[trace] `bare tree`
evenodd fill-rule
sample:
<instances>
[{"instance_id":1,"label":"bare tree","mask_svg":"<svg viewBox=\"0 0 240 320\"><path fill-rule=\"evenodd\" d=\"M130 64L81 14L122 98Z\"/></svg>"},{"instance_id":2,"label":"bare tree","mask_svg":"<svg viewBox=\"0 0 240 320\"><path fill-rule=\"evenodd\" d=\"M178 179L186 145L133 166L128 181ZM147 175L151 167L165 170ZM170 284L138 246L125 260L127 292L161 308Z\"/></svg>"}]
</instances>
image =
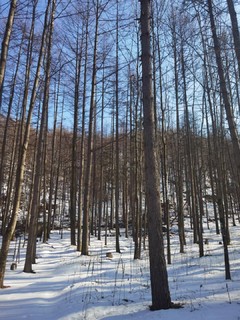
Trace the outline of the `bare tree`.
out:
<instances>
[{"instance_id":1,"label":"bare tree","mask_svg":"<svg viewBox=\"0 0 240 320\"><path fill-rule=\"evenodd\" d=\"M5 167L7 142L9 136L9 132L11 121L11 114L13 107L13 103L15 94L17 78L19 69L21 63L21 59L23 42L23 37L19 48L19 49L16 66L16 69L13 76L11 87L10 95L9 99L8 108L6 119L3 136L2 144L1 149L0 170L0 195L2 195L3 191L2 189L3 185ZM2 231L3 229L3 224L2 226ZM14 147L12 150L14 151Z\"/></svg>"},{"instance_id":2,"label":"bare tree","mask_svg":"<svg viewBox=\"0 0 240 320\"><path fill-rule=\"evenodd\" d=\"M149 245L150 267L151 286L152 296L152 310L167 309L171 308L172 306L168 282L168 278L165 258L164 253L164 248L162 228L162 221L160 199L160 189L159 173L157 161L156 141L153 104L152 87L152 69L150 36L151 32L150 21L150 15L151 1L147 0L141 0L141 16L140 20L141 28L142 67L142 81L143 103L144 125L144 144L145 166L146 198L148 217L148 231Z\"/></svg>"},{"instance_id":3,"label":"bare tree","mask_svg":"<svg viewBox=\"0 0 240 320\"><path fill-rule=\"evenodd\" d=\"M182 136L180 128L180 109L179 94L180 96L179 89L179 76L180 78L178 67L179 64L178 57L179 56L177 48L177 12L172 6L171 11L171 15L170 24L172 39L173 58L174 62L174 84L176 112L176 132L177 136L176 141L176 149L178 150L177 155L175 172L176 178L176 190L177 204L178 226L179 241L180 247L180 252L183 253L184 251L184 245L186 244L184 226L184 221L183 198L183 157L182 153L181 142Z\"/></svg>"},{"instance_id":4,"label":"bare tree","mask_svg":"<svg viewBox=\"0 0 240 320\"><path fill-rule=\"evenodd\" d=\"M237 16L233 0L227 0L227 3L230 16L231 20L232 27L232 31L234 43L234 46L238 64L238 71L240 76L240 38L238 22Z\"/></svg>"},{"instance_id":5,"label":"bare tree","mask_svg":"<svg viewBox=\"0 0 240 320\"><path fill-rule=\"evenodd\" d=\"M78 152L77 147L78 135L79 101L80 77L81 73L82 55L83 37L83 33L81 36L77 30L76 40L75 59L75 73L74 96L74 121L73 128L72 149L71 172L71 176L70 199L70 215L71 237L71 244L76 246L76 225L77 203L77 187L78 183L77 166L77 156Z\"/></svg>"},{"instance_id":6,"label":"bare tree","mask_svg":"<svg viewBox=\"0 0 240 320\"><path fill-rule=\"evenodd\" d=\"M30 133L31 125L31 120L37 94L37 90L39 82L39 78L44 48L43 44L45 40L46 28L44 30L42 37L42 43L41 43L36 72L30 100L27 121L25 125L21 127L25 129L23 136L23 138L21 133L21 140L19 157L16 171L15 192L13 202L13 206L11 218L7 227L6 232L2 240L2 245L0 255L0 288L4 288L4 278L6 266L7 256L11 239L14 233L17 221L17 217L20 205L21 194L25 168L25 164ZM32 54L32 44L34 29L37 1L35 1L33 5L32 24L30 32L29 43L28 62L26 65L26 76L24 94L22 106L23 109L22 114L22 118L25 122L24 113L26 109L29 85L30 62L30 58Z\"/></svg>"},{"instance_id":7,"label":"bare tree","mask_svg":"<svg viewBox=\"0 0 240 320\"><path fill-rule=\"evenodd\" d=\"M119 146L119 69L119 55L118 57L119 51L119 9L118 0L117 0L116 21L116 87L115 91L116 105L116 115L115 113L116 118L115 122L116 146L116 157L115 178L115 218L116 240L116 252L120 253L119 232L119 190L120 186L119 181L119 151L120 153Z\"/></svg>"},{"instance_id":8,"label":"bare tree","mask_svg":"<svg viewBox=\"0 0 240 320\"><path fill-rule=\"evenodd\" d=\"M85 47L84 67L83 76L83 93L82 110L81 133L80 157L79 180L79 191L78 214L78 223L77 230L78 228L77 237L77 250L81 252L82 246L82 215L83 199L84 167L85 145L85 136L86 138L85 129L85 121L86 97L87 91L86 93L87 83L87 72L88 52L89 30L89 0L87 3L87 14L85 20L85 32L86 36Z\"/></svg>"},{"instance_id":9,"label":"bare tree","mask_svg":"<svg viewBox=\"0 0 240 320\"><path fill-rule=\"evenodd\" d=\"M207 2L210 21L211 27L212 36L214 44L214 48L217 66L220 84L221 95L222 95L224 105L230 132L233 145L234 153L235 160L237 168L237 174L240 169L240 147L239 138L232 108L229 97L229 94L227 89L226 78L225 78L223 65L221 53L221 47L219 41L218 34L217 36L216 26L213 9L213 5L212 0L208 0Z\"/></svg>"},{"instance_id":10,"label":"bare tree","mask_svg":"<svg viewBox=\"0 0 240 320\"><path fill-rule=\"evenodd\" d=\"M42 112L41 118L40 129L38 139L37 151L36 160L36 167L33 184L33 196L31 210L29 231L28 240L25 263L24 268L24 272L33 272L32 267L32 263L35 263L36 244L37 230L38 218L39 196L41 184L42 170L43 165L44 161L44 134L46 129L47 121L47 113L49 98L50 76L51 57L52 39L54 22L55 4L56 6L55 0L49 0L47 7L45 24L46 32L48 32L47 43L46 66L45 81L44 86ZM46 45L44 42L43 45Z\"/></svg>"},{"instance_id":11,"label":"bare tree","mask_svg":"<svg viewBox=\"0 0 240 320\"><path fill-rule=\"evenodd\" d=\"M6 67L7 59L9 44L13 26L15 13L17 5L17 0L11 0L10 5L9 11L8 18L5 30L1 47L0 66L0 101L1 101L3 85L5 71ZM1 102L0 104L1 106Z\"/></svg>"},{"instance_id":12,"label":"bare tree","mask_svg":"<svg viewBox=\"0 0 240 320\"><path fill-rule=\"evenodd\" d=\"M96 84L97 62L97 54L98 36L99 14L99 9L100 5L98 0L97 0L96 7L96 13L95 30L93 59L91 92L90 107L89 117L88 136L86 160L86 164L84 182L84 189L83 212L83 221L82 244L82 255L88 255L89 233L89 222L90 214L89 216L90 204L90 191L92 172L93 147L93 131L94 117L96 105L95 96Z\"/></svg>"}]
</instances>

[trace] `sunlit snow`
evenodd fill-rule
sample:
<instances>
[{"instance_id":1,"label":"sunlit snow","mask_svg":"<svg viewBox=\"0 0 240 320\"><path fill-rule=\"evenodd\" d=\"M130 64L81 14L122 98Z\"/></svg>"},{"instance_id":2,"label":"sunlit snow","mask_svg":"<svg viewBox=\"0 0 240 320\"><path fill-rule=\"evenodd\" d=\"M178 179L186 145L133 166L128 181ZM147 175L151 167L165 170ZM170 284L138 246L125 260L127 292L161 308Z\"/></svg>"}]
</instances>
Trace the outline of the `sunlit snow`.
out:
<instances>
[{"instance_id":1,"label":"sunlit snow","mask_svg":"<svg viewBox=\"0 0 240 320\"><path fill-rule=\"evenodd\" d=\"M52 232L51 237L47 244L37 243L37 263L34 267L35 274L22 273L26 246L23 249L23 238L20 244L20 259L16 270L10 270L14 253L16 254L19 242L12 242L8 261L5 284L11 287L0 291L0 319L14 320L18 319L47 320L63 319L114 320L126 319L151 320L159 319L170 320L180 319L209 320L240 320L240 226L231 227L231 243L229 247L232 281L225 281L223 250L220 235L215 235L213 223L210 230L205 230L204 237L208 239L209 244L204 245L205 257L198 258L198 244L193 244L192 233L188 229L186 250L184 254L179 254L178 234L173 232L171 238L172 264L168 266L169 282L173 302L184 304L183 308L157 311L152 312L148 309L151 303L148 252L143 250L141 260L133 260L134 243L131 238L126 239L123 232L120 240L121 254L114 253L115 237L108 236L108 245L104 246L104 236L101 242L92 237L90 247L90 256L81 256L70 243L70 236L69 231L64 231L62 240L58 231ZM113 254L112 258L106 257L108 252Z\"/></svg>"}]
</instances>

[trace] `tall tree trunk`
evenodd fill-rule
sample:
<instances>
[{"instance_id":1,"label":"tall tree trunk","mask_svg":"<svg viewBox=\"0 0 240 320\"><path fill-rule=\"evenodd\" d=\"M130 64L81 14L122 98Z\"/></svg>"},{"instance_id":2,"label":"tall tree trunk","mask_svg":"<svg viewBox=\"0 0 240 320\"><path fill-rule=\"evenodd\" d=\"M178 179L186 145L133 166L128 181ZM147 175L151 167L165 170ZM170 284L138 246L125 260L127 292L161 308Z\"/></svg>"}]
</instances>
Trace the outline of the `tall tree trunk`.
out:
<instances>
[{"instance_id":1,"label":"tall tree trunk","mask_svg":"<svg viewBox=\"0 0 240 320\"><path fill-rule=\"evenodd\" d=\"M105 96L104 92L105 88L105 80L104 82L105 74L105 59L103 62L103 66L102 85L102 89L101 118L101 127L100 132L101 130L100 139L100 165L99 190L98 209L98 240L101 240L101 229L103 214L103 204L104 200L103 185L103 173L104 169L103 162L103 140L104 120L104 114Z\"/></svg>"},{"instance_id":2,"label":"tall tree trunk","mask_svg":"<svg viewBox=\"0 0 240 320\"><path fill-rule=\"evenodd\" d=\"M76 245L76 218L77 212L76 208L77 202L77 184L78 186L77 179L78 181L77 172L77 151L78 129L79 105L79 98L80 76L81 72L82 54L82 46L83 38L79 44L79 34L77 33L76 51L75 72L75 77L74 100L74 120L73 129L72 148L71 171L70 199L70 217L71 239L71 245Z\"/></svg>"},{"instance_id":3,"label":"tall tree trunk","mask_svg":"<svg viewBox=\"0 0 240 320\"><path fill-rule=\"evenodd\" d=\"M152 293L152 310L168 309L172 306L169 288L167 271L164 250L164 246L162 228L162 217L160 201L160 187L159 170L157 162L156 137L155 133L154 112L152 89L152 72L151 49L150 37L151 33L150 22L150 16L151 0L141 0L141 16L140 20L141 28L142 65L142 80L143 102L144 124L144 144L145 166L146 196L148 219L149 252L150 262L151 291Z\"/></svg>"},{"instance_id":4,"label":"tall tree trunk","mask_svg":"<svg viewBox=\"0 0 240 320\"><path fill-rule=\"evenodd\" d=\"M234 43L234 47L237 59L238 65L238 69L239 75L240 77L240 38L238 22L237 17L236 11L234 5L234 1L232 0L227 0L227 3L230 16L231 20L232 27L232 31Z\"/></svg>"},{"instance_id":5,"label":"tall tree trunk","mask_svg":"<svg viewBox=\"0 0 240 320\"><path fill-rule=\"evenodd\" d=\"M84 182L84 188L83 211L83 220L82 243L82 255L88 255L89 233L89 220L90 216L89 212L90 208L90 193L91 195L90 189L92 173L93 145L93 127L94 113L95 115L94 109L96 108L95 93L96 88L97 56L98 33L99 15L99 1L97 0L96 7L96 13L95 32L94 47L93 60L92 81L91 94L90 105L89 122L88 131L87 154Z\"/></svg>"},{"instance_id":6,"label":"tall tree trunk","mask_svg":"<svg viewBox=\"0 0 240 320\"><path fill-rule=\"evenodd\" d=\"M52 147L51 154L50 159L51 157L50 163L51 167L49 177L50 180L49 185L49 195L48 200L49 208L48 212L47 233L47 239L50 239L51 223L53 215L52 214L52 210L56 207L52 205L52 204L54 196L54 191L57 192L56 187L55 185L55 191L54 188L54 179L57 172L56 168L57 164L56 165L55 159L57 159L56 152L56 145L57 147L56 140L57 121L59 106L59 94L60 84L61 72L59 72L58 79L55 87L56 89L54 93L55 93L54 102L54 120L52 134ZM53 223L53 227L54 229L54 225Z\"/></svg>"},{"instance_id":7,"label":"tall tree trunk","mask_svg":"<svg viewBox=\"0 0 240 320\"><path fill-rule=\"evenodd\" d=\"M15 87L19 69L22 52L23 39L22 39L19 50L17 59L16 68L16 69L14 73L11 87L10 91L10 95L6 119L3 136L1 149L0 168L0 196L3 194L2 190L5 167L5 155L6 157L5 151L7 146L9 123L11 119L11 115L13 104L15 93Z\"/></svg>"},{"instance_id":8,"label":"tall tree trunk","mask_svg":"<svg viewBox=\"0 0 240 320\"><path fill-rule=\"evenodd\" d=\"M53 201L54 206L53 213L51 219L51 227L54 228L54 223L56 215L57 209L56 211L57 205L58 194L59 186L60 171L61 163L61 153L60 149L58 150L57 161L56 178L55 182L55 186L54 203ZM63 132L63 110L64 102L64 98L63 96L61 115L61 120L59 132L59 146L63 145L62 144ZM62 227L61 223L60 226L61 227ZM62 232L62 229L61 230Z\"/></svg>"},{"instance_id":9,"label":"tall tree trunk","mask_svg":"<svg viewBox=\"0 0 240 320\"><path fill-rule=\"evenodd\" d=\"M33 86L32 93L29 104L28 116L27 121L25 127L25 131L21 142L19 158L16 173L15 193L13 201L13 206L11 219L9 223L5 234L2 240L2 245L0 255L0 288L4 288L4 277L5 273L7 256L11 239L15 230L20 203L21 194L25 168L25 163L29 140L30 132L30 127L32 115L36 99L37 94L37 90L39 82L40 72L44 50L44 45L46 33L46 29L48 12L48 7L45 14L45 19L44 28L42 36L40 49L37 66L37 70L35 72L35 77ZM23 109L25 109L27 101L28 78L25 85L24 97L23 102ZM37 1L33 5L33 12L32 27L35 22L35 12ZM27 76L29 73L30 64L26 66L27 70ZM33 44L29 43L30 50L28 55L31 55L31 48ZM24 122L24 110L22 118ZM32 31L31 36L34 35Z\"/></svg>"},{"instance_id":10,"label":"tall tree trunk","mask_svg":"<svg viewBox=\"0 0 240 320\"><path fill-rule=\"evenodd\" d=\"M208 71L208 64L209 66L207 51L205 38L200 17L198 15L198 21L200 29L201 39L204 52L203 61L204 72L203 91L204 89L203 95L206 119L207 136L208 152L208 167L211 187L213 199L213 205L214 217L216 229L216 234L220 234L218 219L217 209L216 202L214 198L215 191L214 186L214 171L213 158L212 154L213 152L211 143L210 126L208 113L208 103L209 105L209 109L211 116L213 120L212 107L211 90L209 84L210 83L212 83L212 77L208 77L211 72L212 71ZM215 124L212 120L214 134L215 132Z\"/></svg>"},{"instance_id":11,"label":"tall tree trunk","mask_svg":"<svg viewBox=\"0 0 240 320\"><path fill-rule=\"evenodd\" d=\"M116 239L116 252L120 253L119 231L119 190L120 186L119 181L119 77L118 62L119 40L119 29L118 4L118 0L117 0L116 21L116 87L115 91L116 105L116 124L115 122L116 128L116 132L115 130L116 138L116 157L115 178L115 219Z\"/></svg>"},{"instance_id":12,"label":"tall tree trunk","mask_svg":"<svg viewBox=\"0 0 240 320\"><path fill-rule=\"evenodd\" d=\"M234 156L237 169L237 174L240 170L240 147L238 134L235 121L234 120L234 116L232 108L230 101L225 78L221 53L221 49L219 41L216 30L216 26L214 17L212 0L207 1L211 27L212 35L214 44L214 48L217 66L220 83L220 88L222 96L225 109L231 137L233 145Z\"/></svg>"},{"instance_id":13,"label":"tall tree trunk","mask_svg":"<svg viewBox=\"0 0 240 320\"><path fill-rule=\"evenodd\" d=\"M24 268L24 272L33 272L32 267L32 263L35 263L36 240L37 234L38 214L39 200L39 196L41 184L42 169L44 158L44 133L46 129L47 121L47 112L49 99L50 77L51 55L52 40L54 20L55 6L55 0L49 0L48 2L46 14L46 22L45 26L49 33L47 41L46 70L44 91L40 129L38 140L37 148L36 165L36 169L34 177L33 188L33 196L31 209L30 220L30 225L28 237L28 242L26 254L26 258ZM51 14L48 18L48 11ZM49 10L51 6L51 10L47 11Z\"/></svg>"},{"instance_id":14,"label":"tall tree trunk","mask_svg":"<svg viewBox=\"0 0 240 320\"><path fill-rule=\"evenodd\" d=\"M187 92L188 92L186 76L186 68L185 55L183 39L181 36L181 48L180 52L181 56L181 67L183 83L183 96L185 117L186 135L186 150L187 158L186 173L188 177L188 181L190 189L190 199L189 204L191 208L191 216L193 224L194 243L198 243L197 220L197 211L196 202L195 181L194 177L193 158L193 150L191 135L192 137L192 131L190 127L190 120L188 100Z\"/></svg>"},{"instance_id":15,"label":"tall tree trunk","mask_svg":"<svg viewBox=\"0 0 240 320\"><path fill-rule=\"evenodd\" d=\"M8 18L5 30L1 47L0 66L0 111L1 109L1 104L2 96L3 84L6 66L9 44L13 26L15 13L17 5L17 0L11 0L9 11Z\"/></svg>"},{"instance_id":16,"label":"tall tree trunk","mask_svg":"<svg viewBox=\"0 0 240 320\"><path fill-rule=\"evenodd\" d=\"M82 249L82 227L83 195L84 172L85 145L85 117L86 101L87 75L87 71L88 53L88 49L89 31L88 33L89 25L89 0L87 3L87 12L85 30L86 37L85 50L83 80L83 93L82 110L81 133L80 159L79 178L79 196L78 211L77 240L77 251L81 251Z\"/></svg>"},{"instance_id":17,"label":"tall tree trunk","mask_svg":"<svg viewBox=\"0 0 240 320\"><path fill-rule=\"evenodd\" d=\"M178 151L177 153L176 166L176 188L177 206L178 226L178 230L180 249L180 253L184 253L184 246L186 243L184 225L184 220L183 197L183 163L182 148L181 143L182 135L180 129L179 94L179 83L178 60L177 43L176 20L176 16L174 11L172 7L172 23L171 21L172 27L172 43L174 59L174 88L175 94L176 116L176 124L177 136L176 147Z\"/></svg>"}]
</instances>

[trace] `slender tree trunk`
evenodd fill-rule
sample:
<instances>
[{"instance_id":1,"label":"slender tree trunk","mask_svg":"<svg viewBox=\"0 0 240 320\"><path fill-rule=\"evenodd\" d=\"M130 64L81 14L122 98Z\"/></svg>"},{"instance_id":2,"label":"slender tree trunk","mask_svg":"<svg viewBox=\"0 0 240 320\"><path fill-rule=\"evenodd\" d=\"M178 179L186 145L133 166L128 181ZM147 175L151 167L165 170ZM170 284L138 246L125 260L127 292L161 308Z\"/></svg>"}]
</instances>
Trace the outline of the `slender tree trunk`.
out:
<instances>
[{"instance_id":1,"label":"slender tree trunk","mask_svg":"<svg viewBox=\"0 0 240 320\"><path fill-rule=\"evenodd\" d=\"M216 26L214 18L212 0L207 1L211 26L212 36L213 38L215 55L220 83L220 88L227 118L228 123L233 146L234 157L237 169L236 176L240 169L240 148L238 135L235 121L234 120L233 111L230 103L229 94L227 88L226 81L223 68L223 64L221 54L221 49L219 41L216 30ZM227 242L226 223L224 213L223 198L223 194L222 187L220 182L223 178L223 177L219 162L217 165L217 181L216 185L217 201L219 212L220 221L222 238L223 238L224 251L225 269L225 275L226 279L231 279L230 266L229 259Z\"/></svg>"},{"instance_id":2,"label":"slender tree trunk","mask_svg":"<svg viewBox=\"0 0 240 320\"><path fill-rule=\"evenodd\" d=\"M50 76L51 54L52 40L54 20L55 6L55 0L49 0L47 7L46 15L48 20L50 21L49 28L47 28L49 22L46 22L45 26L48 30L49 33L48 38L47 56L45 81L43 102L40 129L38 140L36 162L36 169L34 177L33 192L33 196L31 209L30 224L29 232L28 237L28 242L26 254L26 258L24 268L24 272L33 272L32 267L32 263L35 263L36 240L37 232L38 217L39 197L41 183L42 169L44 157L44 133L46 129L47 121L47 111L49 98ZM50 12L50 17L48 18L48 9L52 5Z\"/></svg>"},{"instance_id":3,"label":"slender tree trunk","mask_svg":"<svg viewBox=\"0 0 240 320\"><path fill-rule=\"evenodd\" d=\"M103 214L103 204L104 200L103 185L103 173L104 169L103 164L103 144L104 116L105 95L104 93L105 87L105 80L104 82L105 74L105 59L103 62L103 67L102 86L102 96L101 115L101 125L100 144L100 173L99 184L100 182L99 191L98 210L98 240L101 240L101 229Z\"/></svg>"},{"instance_id":4,"label":"slender tree trunk","mask_svg":"<svg viewBox=\"0 0 240 320\"><path fill-rule=\"evenodd\" d=\"M230 16L231 20L232 27L232 31L234 43L234 47L237 59L238 64L238 68L239 76L240 78L240 36L238 23L236 11L234 5L234 1L232 0L227 0L227 3Z\"/></svg>"},{"instance_id":5,"label":"slender tree trunk","mask_svg":"<svg viewBox=\"0 0 240 320\"><path fill-rule=\"evenodd\" d=\"M90 107L89 122L88 131L87 154L84 183L84 188L83 211L83 221L82 244L82 255L88 255L89 231L89 222L90 214L89 216L90 204L90 193L91 195L90 189L92 173L93 143L93 126L94 114L95 114L94 110L96 107L95 95L96 85L96 79L97 65L96 67L97 59L97 54L98 34L99 12L99 1L97 0L96 9L96 17L95 32L94 47L93 60L92 81L91 96Z\"/></svg>"},{"instance_id":6,"label":"slender tree trunk","mask_svg":"<svg viewBox=\"0 0 240 320\"><path fill-rule=\"evenodd\" d=\"M4 279L6 264L7 256L11 239L13 235L16 225L17 219L17 215L19 210L21 194L25 168L25 163L29 140L30 132L30 127L32 115L36 99L39 80L40 72L44 50L44 44L46 33L46 20L43 31L40 49L37 66L37 68L33 86L32 93L30 100L28 115L23 138L20 148L20 153L16 172L15 193L13 201L13 206L11 219L9 223L5 234L2 240L2 246L0 254L0 288L4 288ZM25 86L23 105L23 109L25 109L25 105L27 102L27 98L28 80ZM33 9L33 13L32 26L35 22L35 11L37 3L35 1ZM48 9L47 8L45 16L47 18ZM30 67L28 64L27 75ZM30 43L30 48L32 46ZM30 52L31 55L31 49ZM23 117L24 120L24 114Z\"/></svg>"},{"instance_id":7,"label":"slender tree trunk","mask_svg":"<svg viewBox=\"0 0 240 320\"><path fill-rule=\"evenodd\" d=\"M183 198L183 162L181 140L182 136L180 130L179 94L179 82L178 61L177 44L176 21L175 13L173 11L172 16L172 42L174 58L174 82L175 96L176 114L177 138L176 145L178 152L177 151L176 170L176 190L177 204L178 226L178 230L180 249L180 253L184 253L184 246L186 243L185 237L184 222Z\"/></svg>"},{"instance_id":8,"label":"slender tree trunk","mask_svg":"<svg viewBox=\"0 0 240 320\"><path fill-rule=\"evenodd\" d=\"M52 210L56 207L52 205L52 204L54 196L54 192L57 193L56 186L54 191L54 180L56 172L56 166L55 159L57 159L56 152L56 145L57 147L56 140L57 120L59 104L59 94L60 84L61 72L59 72L58 79L55 88L56 88L55 92L54 103L54 121L52 133L52 140L51 161L50 159L51 166L49 178L50 179L49 188L49 195L48 199L49 207L48 215L47 230L47 239L49 239L51 230L51 223L53 215L52 214ZM54 229L54 225L53 223L53 227Z\"/></svg>"},{"instance_id":9,"label":"slender tree trunk","mask_svg":"<svg viewBox=\"0 0 240 320\"><path fill-rule=\"evenodd\" d=\"M116 124L115 122L116 128L116 132L115 130L116 138L116 157L115 178L115 218L116 240L116 252L120 253L119 231L119 190L120 186L119 181L119 76L118 63L119 39L118 41L119 36L119 32L118 27L119 29L118 4L118 0L117 0L116 21L116 88L115 92L116 96Z\"/></svg>"},{"instance_id":10,"label":"slender tree trunk","mask_svg":"<svg viewBox=\"0 0 240 320\"><path fill-rule=\"evenodd\" d=\"M13 187L15 184L16 179L15 176L18 157L18 145L17 145L20 129L20 125L16 125L14 129L14 132L12 132L13 138L11 141L8 138L8 144L10 141L12 148L11 157L9 162L9 168L6 173L6 168L5 166L4 174L6 174L8 178L6 194L3 194L3 197L1 197L1 201L2 201L1 205L2 221L2 227L1 229L3 237L5 234L7 225L11 216L11 205L12 205L11 201L14 188ZM8 120L6 120L5 130L7 127Z\"/></svg>"},{"instance_id":11,"label":"slender tree trunk","mask_svg":"<svg viewBox=\"0 0 240 320\"><path fill-rule=\"evenodd\" d=\"M153 98L152 93L152 70L150 37L151 33L150 22L150 15L151 1L147 0L141 0L141 16L140 20L141 26L142 65L142 79L143 101L144 125L144 144L145 166L146 197L148 216L148 227L149 245L150 267L151 287L152 297L151 310L168 309L172 306L168 282L168 278L164 250L162 227L162 221L160 199L160 187L159 170L157 162L157 147L155 131Z\"/></svg>"},{"instance_id":12,"label":"slender tree trunk","mask_svg":"<svg viewBox=\"0 0 240 320\"><path fill-rule=\"evenodd\" d=\"M87 71L88 55L89 25L89 2L88 0L87 7L87 12L85 30L86 37L85 50L83 80L83 93L82 110L81 133L81 140L80 153L79 186L79 196L78 211L77 242L77 251L81 251L82 249L82 222L83 200L83 193L84 173L84 169L85 147L85 136L86 138L85 129L85 115L86 103L87 75Z\"/></svg>"},{"instance_id":13,"label":"slender tree trunk","mask_svg":"<svg viewBox=\"0 0 240 320\"><path fill-rule=\"evenodd\" d=\"M128 233L129 229L128 218L129 214L128 210L129 204L128 198L129 199L128 195L129 185L128 180L129 182L129 177L128 173L127 173L123 183L123 219L125 227L125 237L128 238ZM128 130L128 121L129 107L130 103L129 102L129 89L130 85L129 85L128 85L127 103L125 119L125 132L124 149L123 154L124 152L124 163L123 168L124 172L128 172L128 160L129 150L128 152L129 146L129 139L127 134ZM129 79L130 80L130 70L128 75ZM131 81L127 81L130 83L130 82Z\"/></svg>"},{"instance_id":14,"label":"slender tree trunk","mask_svg":"<svg viewBox=\"0 0 240 320\"><path fill-rule=\"evenodd\" d=\"M214 16L213 9L212 0L207 1L211 27L212 35L214 44L214 48L217 66L220 83L220 88L222 96L225 109L231 137L233 146L235 161L237 169L237 173L240 172L240 147L238 134L235 121L234 120L234 116L232 108L230 101L225 78L221 53L221 49L219 41L216 30L216 26Z\"/></svg>"},{"instance_id":15,"label":"slender tree trunk","mask_svg":"<svg viewBox=\"0 0 240 320\"><path fill-rule=\"evenodd\" d=\"M8 108L4 130L2 144L1 149L0 168L0 196L3 194L2 190L5 167L5 155L6 157L5 151L7 146L7 142L9 129L9 124L11 119L11 115L13 104L15 93L15 87L18 74L18 72L20 64L20 60L22 52L23 38L18 53L18 54L16 66L16 69L14 73L11 87Z\"/></svg>"},{"instance_id":16,"label":"slender tree trunk","mask_svg":"<svg viewBox=\"0 0 240 320\"><path fill-rule=\"evenodd\" d=\"M186 78L186 74L185 55L183 39L181 37L181 67L183 82L183 96L185 117L186 133L186 147L187 161L186 172L188 176L188 180L190 189L189 200L189 204L191 208L191 216L193 224L194 243L198 243L197 220L197 212L196 201L195 184L193 168L193 150L191 135L192 137L192 131L190 127L190 122L189 109L187 93L188 91Z\"/></svg>"},{"instance_id":17,"label":"slender tree trunk","mask_svg":"<svg viewBox=\"0 0 240 320\"><path fill-rule=\"evenodd\" d=\"M201 18L200 20L198 16L198 21L200 29L201 39L204 52L204 58L203 56L204 66L204 74L203 91L204 89L203 96L204 101L206 120L207 133L208 155L208 163L210 182L213 198L213 205L214 217L216 229L216 234L220 234L217 211L216 202L214 198L215 191L214 186L214 168L213 161L212 148L210 134L210 127L208 113L208 109L207 107L209 103L209 109L211 117L213 120L212 107L211 90L208 83L212 83L212 77L209 77L208 67L208 58L206 46L206 42L205 40L201 22ZM213 130L215 134L215 125L214 121L212 121L213 125Z\"/></svg>"},{"instance_id":18,"label":"slender tree trunk","mask_svg":"<svg viewBox=\"0 0 240 320\"><path fill-rule=\"evenodd\" d=\"M167 154L166 131L166 123L165 114L166 112L163 101L163 86L161 59L161 52L159 40L158 43L157 47L158 51L158 57L160 66L159 67L159 73L160 80L159 78L160 86L160 97L161 119L161 125L162 129L161 136L162 152L161 159L162 182L163 204L163 211L164 223L166 224L167 230L167 260L168 264L171 264L170 232L170 225L169 208L168 185L167 161ZM160 39L159 33L158 35L158 39Z\"/></svg>"},{"instance_id":19,"label":"slender tree trunk","mask_svg":"<svg viewBox=\"0 0 240 320\"><path fill-rule=\"evenodd\" d=\"M6 66L9 44L13 26L15 13L17 5L17 0L11 0L10 5L9 11L8 18L5 30L1 47L0 66L0 111L1 109L1 104L2 96L3 84Z\"/></svg>"},{"instance_id":20,"label":"slender tree trunk","mask_svg":"<svg viewBox=\"0 0 240 320\"><path fill-rule=\"evenodd\" d=\"M74 121L73 128L72 149L71 172L70 198L70 216L71 238L71 245L76 245L76 219L77 211L76 207L77 203L77 179L78 181L77 172L77 151L78 129L79 107L79 98L80 76L81 72L82 54L82 48L83 38L79 44L79 34L77 33L76 53L75 70L75 77L74 100Z\"/></svg>"},{"instance_id":21,"label":"slender tree trunk","mask_svg":"<svg viewBox=\"0 0 240 320\"><path fill-rule=\"evenodd\" d=\"M55 186L54 203L53 201L54 206L53 213L51 219L51 227L54 228L54 224L56 216L57 209L57 202L59 186L60 169L61 165L61 152L62 151L58 150L57 161L56 178L55 182ZM59 146L63 145L62 144L63 128L63 112L64 100L64 96L63 98L61 114L61 121L59 133ZM60 228L62 228L61 222L60 224Z\"/></svg>"}]
</instances>

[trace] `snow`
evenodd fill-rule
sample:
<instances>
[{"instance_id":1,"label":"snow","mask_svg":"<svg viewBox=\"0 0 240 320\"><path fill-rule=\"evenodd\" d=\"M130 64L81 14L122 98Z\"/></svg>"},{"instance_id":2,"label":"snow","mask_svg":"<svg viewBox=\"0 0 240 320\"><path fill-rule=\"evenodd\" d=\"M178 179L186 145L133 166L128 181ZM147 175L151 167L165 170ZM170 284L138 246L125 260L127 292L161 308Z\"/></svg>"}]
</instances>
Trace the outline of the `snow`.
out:
<instances>
[{"instance_id":1,"label":"snow","mask_svg":"<svg viewBox=\"0 0 240 320\"><path fill-rule=\"evenodd\" d=\"M131 238L127 239L122 235L120 239L121 254L115 253L115 238L109 236L107 246L104 245L104 239L99 241L91 237L90 256L81 256L70 243L70 236L69 231L64 231L62 239L58 231L52 232L50 240L44 244L38 241L37 248L38 261L34 268L35 274L22 273L26 246L23 247L23 239L20 244L20 259L16 270L10 270L14 252L20 242L12 242L6 272L5 285L11 286L6 289L0 290L0 319L14 320L18 319L49 320L83 319L94 320L118 320L122 319L153 320L159 319L170 320L176 319L193 320L240 320L240 244L239 240L240 226L231 227L231 244L229 248L232 280L225 281L223 250L220 234L216 236L212 228L204 232L204 238L209 238L209 244L205 245L205 257L198 258L198 246L193 243L191 231L187 233L187 244L185 253L180 255L177 233L173 233L171 239L172 264L168 266L169 282L172 301L183 304L183 308L157 311L150 311L151 300L148 253L143 251L141 260L133 260L134 243ZM112 258L106 257L108 252L113 254Z\"/></svg>"}]
</instances>

